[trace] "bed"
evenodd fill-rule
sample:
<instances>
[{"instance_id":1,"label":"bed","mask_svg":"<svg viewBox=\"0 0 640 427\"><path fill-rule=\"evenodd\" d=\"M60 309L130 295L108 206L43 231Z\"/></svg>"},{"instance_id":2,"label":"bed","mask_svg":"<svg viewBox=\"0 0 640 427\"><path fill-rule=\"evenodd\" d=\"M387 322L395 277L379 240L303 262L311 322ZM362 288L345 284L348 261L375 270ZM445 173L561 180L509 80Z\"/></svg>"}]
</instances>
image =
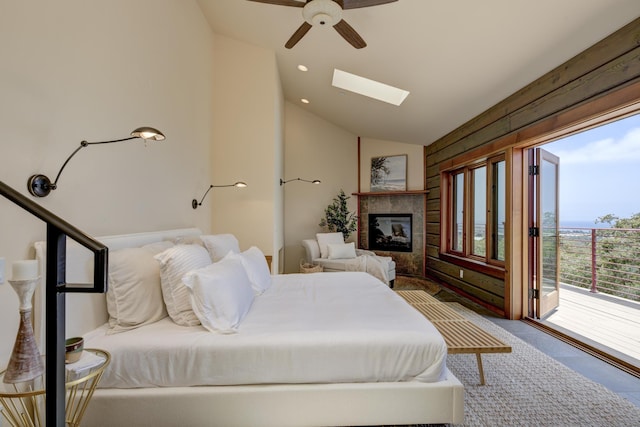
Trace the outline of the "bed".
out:
<instances>
[{"instance_id":1,"label":"bed","mask_svg":"<svg viewBox=\"0 0 640 427\"><path fill-rule=\"evenodd\" d=\"M463 386L446 368L446 345L430 323L384 284L367 273L346 273L274 275L262 293L256 293L241 320L230 329L210 332L208 323L179 326L170 316L129 330L112 333L105 295L72 294L67 296L67 336L84 335L87 347L104 349L111 353L112 359L85 415L83 426L135 426L324 426L435 423L463 423ZM110 256L117 256L115 251L179 239L191 239L202 234L198 229L178 229L166 231L97 238L110 248ZM90 253L69 241L67 249L67 282L87 282L91 272ZM42 266L46 250L42 242L37 242L36 254ZM43 341L43 317L37 317L35 327L37 336ZM36 313L42 306L43 286L35 299Z\"/></svg>"}]
</instances>

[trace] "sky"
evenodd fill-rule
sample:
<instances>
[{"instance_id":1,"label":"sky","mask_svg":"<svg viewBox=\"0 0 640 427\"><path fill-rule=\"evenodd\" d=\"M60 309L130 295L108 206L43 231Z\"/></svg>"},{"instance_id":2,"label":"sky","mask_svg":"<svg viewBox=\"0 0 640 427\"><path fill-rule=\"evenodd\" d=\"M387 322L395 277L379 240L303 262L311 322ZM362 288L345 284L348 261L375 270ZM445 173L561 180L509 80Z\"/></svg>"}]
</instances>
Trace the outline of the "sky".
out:
<instances>
[{"instance_id":1,"label":"sky","mask_svg":"<svg viewBox=\"0 0 640 427\"><path fill-rule=\"evenodd\" d=\"M542 148L560 157L560 224L580 221L595 225L596 219L607 214L612 214L621 218L627 218L640 211L640 114L627 118L544 145Z\"/></svg>"}]
</instances>

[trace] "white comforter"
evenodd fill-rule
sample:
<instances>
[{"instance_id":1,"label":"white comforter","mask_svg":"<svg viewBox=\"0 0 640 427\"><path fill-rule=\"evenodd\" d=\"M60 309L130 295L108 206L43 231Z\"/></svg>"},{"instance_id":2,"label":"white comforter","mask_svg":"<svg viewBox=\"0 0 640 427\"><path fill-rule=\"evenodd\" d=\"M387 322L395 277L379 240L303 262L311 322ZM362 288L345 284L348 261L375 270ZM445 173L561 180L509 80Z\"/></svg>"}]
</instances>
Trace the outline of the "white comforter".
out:
<instances>
[{"instance_id":1,"label":"white comforter","mask_svg":"<svg viewBox=\"0 0 640 427\"><path fill-rule=\"evenodd\" d=\"M444 340L431 323L379 280L364 272L275 275L271 288L255 299L250 311L241 324L237 334L229 335L214 334L199 326L189 327L178 326L168 318L134 330L106 336L106 325L85 335L85 347L105 349L111 353L112 360L99 385L103 388L123 388L208 385L410 381L434 382L439 380L444 372L447 352Z\"/></svg>"}]
</instances>

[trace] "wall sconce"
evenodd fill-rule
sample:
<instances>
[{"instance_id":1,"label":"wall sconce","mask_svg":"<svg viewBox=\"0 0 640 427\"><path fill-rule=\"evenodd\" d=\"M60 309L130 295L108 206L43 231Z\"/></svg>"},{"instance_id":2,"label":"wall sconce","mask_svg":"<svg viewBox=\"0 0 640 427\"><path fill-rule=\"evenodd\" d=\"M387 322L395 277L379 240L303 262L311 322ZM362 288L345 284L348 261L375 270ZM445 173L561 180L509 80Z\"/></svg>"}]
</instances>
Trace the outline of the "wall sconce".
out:
<instances>
[{"instance_id":1,"label":"wall sconce","mask_svg":"<svg viewBox=\"0 0 640 427\"><path fill-rule=\"evenodd\" d=\"M213 188L230 187L243 188L248 187L246 183L241 181L235 182L237 183L226 185L211 185L208 189L204 194L200 202L199 202L195 199L192 200L192 207L193 209L197 209L197 207L202 205L202 203L204 200L209 191Z\"/></svg>"},{"instance_id":2,"label":"wall sconce","mask_svg":"<svg viewBox=\"0 0 640 427\"><path fill-rule=\"evenodd\" d=\"M295 179L286 180L280 179L280 186L292 181L301 181L311 183L316 185L321 183L321 181L316 179L314 180L307 180L299 178L295 178Z\"/></svg>"},{"instance_id":3,"label":"wall sconce","mask_svg":"<svg viewBox=\"0 0 640 427\"><path fill-rule=\"evenodd\" d=\"M115 140L96 142L92 142L82 141L79 146L65 161L59 171L53 183L50 180L47 176L40 174L32 175L28 180L27 186L30 194L39 197L46 197L51 191L56 189L58 180L62 172L72 157L80 150L88 145L105 144L126 141L139 138L146 140L161 141L165 139L164 134L156 129L149 127L140 127L131 132L130 137Z\"/></svg>"}]
</instances>

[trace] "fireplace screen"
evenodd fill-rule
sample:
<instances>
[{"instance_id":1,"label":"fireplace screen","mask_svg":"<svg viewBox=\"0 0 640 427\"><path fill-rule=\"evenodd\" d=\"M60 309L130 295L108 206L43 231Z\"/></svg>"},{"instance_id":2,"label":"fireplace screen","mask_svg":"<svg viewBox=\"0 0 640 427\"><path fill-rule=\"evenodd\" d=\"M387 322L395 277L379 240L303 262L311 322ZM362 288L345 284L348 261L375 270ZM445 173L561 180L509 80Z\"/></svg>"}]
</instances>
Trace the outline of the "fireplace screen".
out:
<instances>
[{"instance_id":1,"label":"fireplace screen","mask_svg":"<svg viewBox=\"0 0 640 427\"><path fill-rule=\"evenodd\" d=\"M412 252L412 214L369 214L369 249L374 250L387 251Z\"/></svg>"}]
</instances>

